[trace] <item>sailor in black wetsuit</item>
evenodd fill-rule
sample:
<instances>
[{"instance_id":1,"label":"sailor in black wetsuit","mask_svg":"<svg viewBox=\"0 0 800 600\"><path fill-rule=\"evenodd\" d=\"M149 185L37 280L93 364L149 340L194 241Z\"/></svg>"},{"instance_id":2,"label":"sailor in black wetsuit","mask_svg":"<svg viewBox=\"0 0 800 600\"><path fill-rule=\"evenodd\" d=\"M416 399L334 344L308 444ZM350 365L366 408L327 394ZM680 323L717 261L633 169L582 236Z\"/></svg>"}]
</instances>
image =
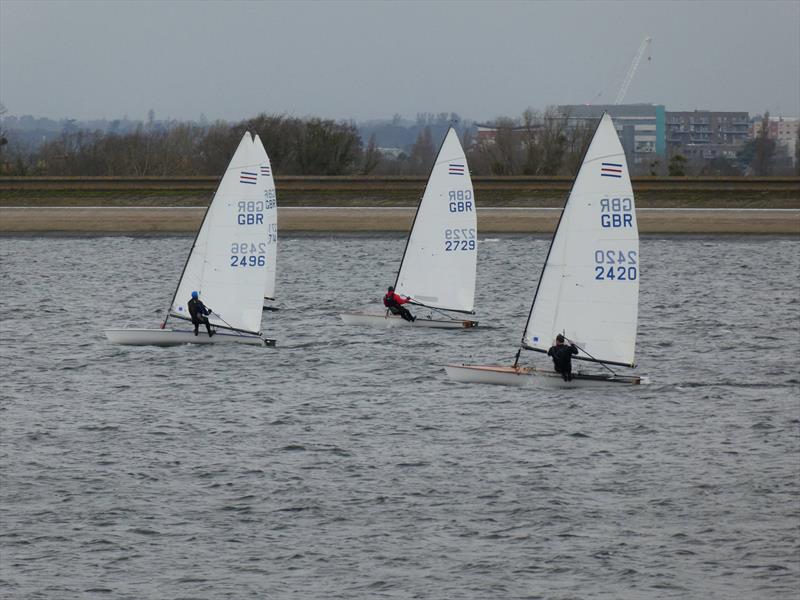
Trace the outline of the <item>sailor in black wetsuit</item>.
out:
<instances>
[{"instance_id":1,"label":"sailor in black wetsuit","mask_svg":"<svg viewBox=\"0 0 800 600\"><path fill-rule=\"evenodd\" d=\"M191 298L187 303L187 307L189 311L194 328L194 335L197 336L199 327L200 324L204 324L207 330L209 337L213 336L215 332L211 329L209 321L207 317L212 311L206 307L200 299L197 291L192 291Z\"/></svg>"},{"instance_id":2,"label":"sailor in black wetsuit","mask_svg":"<svg viewBox=\"0 0 800 600\"><path fill-rule=\"evenodd\" d=\"M575 344L570 343L569 345L565 344L565 337L559 333L556 338L556 345L550 347L547 354L553 358L554 366L555 371L561 374L565 381L572 381L571 364L571 356L580 353Z\"/></svg>"}]
</instances>

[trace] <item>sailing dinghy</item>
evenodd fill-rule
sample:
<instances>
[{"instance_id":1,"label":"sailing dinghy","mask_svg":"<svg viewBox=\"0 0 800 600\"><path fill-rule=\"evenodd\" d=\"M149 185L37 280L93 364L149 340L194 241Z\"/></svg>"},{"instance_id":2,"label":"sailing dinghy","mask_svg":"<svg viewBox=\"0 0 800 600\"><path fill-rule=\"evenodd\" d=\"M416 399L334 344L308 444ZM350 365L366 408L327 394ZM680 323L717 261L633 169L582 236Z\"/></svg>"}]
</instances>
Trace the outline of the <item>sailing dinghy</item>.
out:
<instances>
[{"instance_id":1,"label":"sailing dinghy","mask_svg":"<svg viewBox=\"0 0 800 600\"><path fill-rule=\"evenodd\" d=\"M640 377L615 373L612 366L633 367L637 328L639 285L639 241L633 194L623 149L610 116L604 114L592 139L565 205L536 288L529 316L515 361L512 366L451 364L445 366L448 376L458 382L522 386L532 382L545 386L564 387L586 387L612 383L639 384ZM559 332L578 346L579 353L573 360L594 362L601 369L595 373L583 373L573 362L573 379L568 382L552 369L521 366L519 360L522 349L546 353Z\"/></svg>"},{"instance_id":2,"label":"sailing dinghy","mask_svg":"<svg viewBox=\"0 0 800 600\"><path fill-rule=\"evenodd\" d=\"M384 314L342 313L340 317L346 325L374 325L384 327L415 327L457 329L477 327L477 321L455 317L448 313L460 313L473 314L476 276L477 244L477 230L476 207L473 188L464 152L455 130L450 128L442 144L429 177L425 191L418 206L394 286L396 293L411 298L413 305L430 308L437 316L419 317L412 323L386 310Z\"/></svg>"},{"instance_id":3,"label":"sailing dinghy","mask_svg":"<svg viewBox=\"0 0 800 600\"><path fill-rule=\"evenodd\" d=\"M261 159L248 132L244 135L227 169L207 210L189 255L165 319L160 329L117 328L104 330L108 339L116 344L170 346L188 343L203 344L235 343L273 346L276 342L261 335L262 305L267 277L269 221L266 214L267 202L259 184ZM204 304L214 312L207 317L216 332L211 338L204 330L195 337L191 323L185 328L170 328L166 326L169 319L191 321L187 307L192 291L198 291Z\"/></svg>"},{"instance_id":4,"label":"sailing dinghy","mask_svg":"<svg viewBox=\"0 0 800 600\"><path fill-rule=\"evenodd\" d=\"M277 255L277 237L278 233L277 218L277 200L275 184L269 157L259 136L255 134L253 144L258 162L258 186L260 197L265 205L264 216L268 228L267 239L267 249L266 258L264 300L269 301L275 300ZM264 304L264 310L277 310L279 309Z\"/></svg>"}]
</instances>

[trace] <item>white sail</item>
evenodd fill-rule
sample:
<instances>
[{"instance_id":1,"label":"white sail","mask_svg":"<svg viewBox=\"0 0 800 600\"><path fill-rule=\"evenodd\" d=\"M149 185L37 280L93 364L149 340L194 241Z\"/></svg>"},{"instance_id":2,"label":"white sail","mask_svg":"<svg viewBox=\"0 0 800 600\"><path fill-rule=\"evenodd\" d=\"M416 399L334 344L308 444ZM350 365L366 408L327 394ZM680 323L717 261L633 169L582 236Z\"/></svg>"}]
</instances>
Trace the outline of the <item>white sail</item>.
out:
<instances>
[{"instance_id":1,"label":"white sail","mask_svg":"<svg viewBox=\"0 0 800 600\"><path fill-rule=\"evenodd\" d=\"M277 255L277 245L278 227L276 190L270 160L259 136L255 135L253 144L258 162L259 175L258 182L258 188L261 199L265 202L265 219L268 225L266 278L265 282L264 297L268 299L275 299L275 290Z\"/></svg>"},{"instance_id":2,"label":"white sail","mask_svg":"<svg viewBox=\"0 0 800 600\"><path fill-rule=\"evenodd\" d=\"M268 227L265 202L259 191L259 160L254 151L251 137L248 131L243 137L220 183L207 212L187 262L170 309L171 315L188 318L187 303L193 291L198 291L204 304L215 312L208 318L213 325L255 333L260 333L264 289L266 276Z\"/></svg>"},{"instance_id":3,"label":"white sail","mask_svg":"<svg viewBox=\"0 0 800 600\"><path fill-rule=\"evenodd\" d=\"M633 192L623 149L610 117L605 113L594 135L565 206L544 267L523 338L523 345L530 349L545 351L552 345L557 334L562 333L584 350L578 356L633 366L637 329L640 264L638 233Z\"/></svg>"},{"instance_id":4,"label":"white sail","mask_svg":"<svg viewBox=\"0 0 800 600\"><path fill-rule=\"evenodd\" d=\"M438 154L415 218L395 286L397 292L432 307L463 311L473 311L476 276L477 242L476 204L465 155L454 129L450 128Z\"/></svg>"}]
</instances>

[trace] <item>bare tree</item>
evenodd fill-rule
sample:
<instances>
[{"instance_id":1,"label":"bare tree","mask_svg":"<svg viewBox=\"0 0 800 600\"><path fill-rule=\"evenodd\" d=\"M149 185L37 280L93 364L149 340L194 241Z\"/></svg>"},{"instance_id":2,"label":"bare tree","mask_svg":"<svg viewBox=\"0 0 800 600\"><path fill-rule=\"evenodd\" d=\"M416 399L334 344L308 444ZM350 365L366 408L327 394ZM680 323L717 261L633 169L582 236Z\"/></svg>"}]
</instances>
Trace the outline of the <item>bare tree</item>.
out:
<instances>
[{"instance_id":1,"label":"bare tree","mask_svg":"<svg viewBox=\"0 0 800 600\"><path fill-rule=\"evenodd\" d=\"M797 133L795 141L794 166L795 175L800 176L800 127L796 128Z\"/></svg>"},{"instance_id":2,"label":"bare tree","mask_svg":"<svg viewBox=\"0 0 800 600\"><path fill-rule=\"evenodd\" d=\"M432 167L435 156L435 149L433 145L431 131L429 126L425 126L418 136L416 141L411 150L409 160L409 166L413 174L427 174Z\"/></svg>"},{"instance_id":3,"label":"bare tree","mask_svg":"<svg viewBox=\"0 0 800 600\"><path fill-rule=\"evenodd\" d=\"M373 133L370 137L364 156L363 165L361 172L365 175L372 173L378 166L381 160L381 156L378 150L375 133Z\"/></svg>"},{"instance_id":4,"label":"bare tree","mask_svg":"<svg viewBox=\"0 0 800 600\"><path fill-rule=\"evenodd\" d=\"M338 123L328 120L312 119L305 123L300 136L297 140L296 154L300 174L337 175L344 175L352 172L360 160L362 152L361 141L354 124L350 123Z\"/></svg>"},{"instance_id":5,"label":"bare tree","mask_svg":"<svg viewBox=\"0 0 800 600\"><path fill-rule=\"evenodd\" d=\"M766 112L761 122L761 128L759 133L755 140L753 161L752 166L753 171L756 176L766 176L770 174L772 165L772 159L775 153L775 141L769 137L769 127L770 121L769 116L769 112Z\"/></svg>"}]
</instances>

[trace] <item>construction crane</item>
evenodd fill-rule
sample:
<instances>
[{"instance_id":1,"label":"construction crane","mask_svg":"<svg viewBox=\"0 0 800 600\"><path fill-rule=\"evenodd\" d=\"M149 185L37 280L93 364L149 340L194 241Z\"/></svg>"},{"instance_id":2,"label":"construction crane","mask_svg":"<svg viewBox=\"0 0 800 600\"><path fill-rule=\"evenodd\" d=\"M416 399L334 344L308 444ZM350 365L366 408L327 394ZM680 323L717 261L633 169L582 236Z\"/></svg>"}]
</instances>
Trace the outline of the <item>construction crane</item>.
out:
<instances>
[{"instance_id":1,"label":"construction crane","mask_svg":"<svg viewBox=\"0 0 800 600\"><path fill-rule=\"evenodd\" d=\"M646 37L642 42L629 68L622 85L620 88L613 105L619 105L623 101L641 60L645 52L653 39L650 37Z\"/></svg>"}]
</instances>

